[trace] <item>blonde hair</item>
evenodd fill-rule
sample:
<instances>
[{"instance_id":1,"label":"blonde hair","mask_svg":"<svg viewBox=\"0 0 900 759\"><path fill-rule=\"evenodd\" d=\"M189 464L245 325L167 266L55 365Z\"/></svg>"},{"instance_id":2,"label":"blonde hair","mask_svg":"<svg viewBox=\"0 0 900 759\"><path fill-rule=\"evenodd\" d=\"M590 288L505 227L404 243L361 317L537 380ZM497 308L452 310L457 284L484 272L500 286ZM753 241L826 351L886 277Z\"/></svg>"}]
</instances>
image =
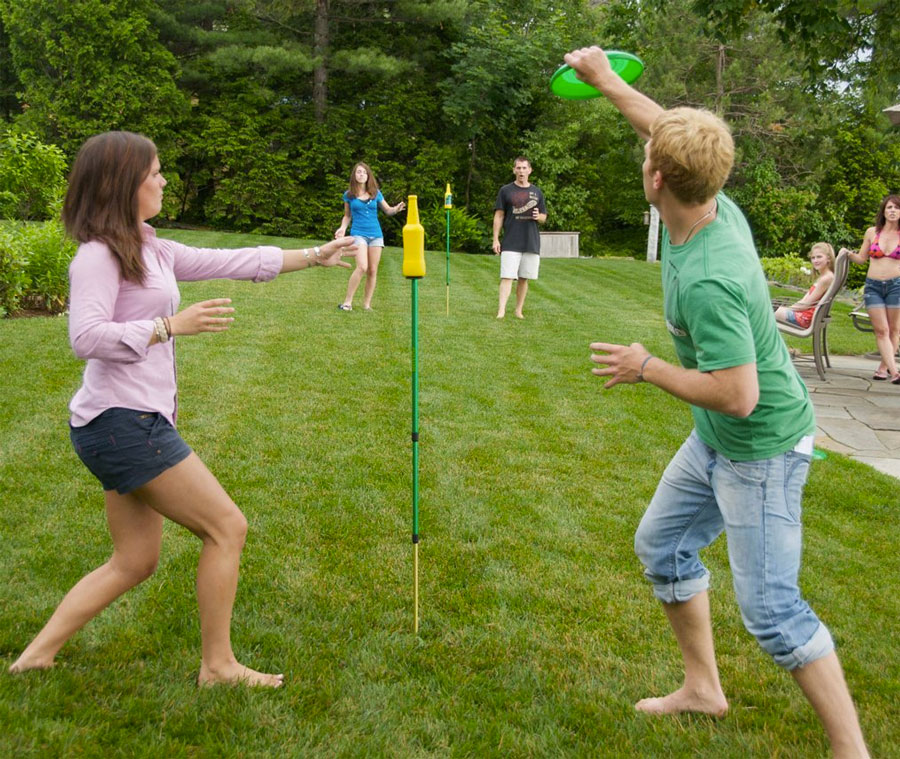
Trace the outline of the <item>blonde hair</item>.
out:
<instances>
[{"instance_id":1,"label":"blonde hair","mask_svg":"<svg viewBox=\"0 0 900 759\"><path fill-rule=\"evenodd\" d=\"M835 272L835 253L832 245L826 242L817 242L811 246L809 254L810 259L812 255L816 250L822 251L828 259L828 267L831 272Z\"/></svg>"},{"instance_id":2,"label":"blonde hair","mask_svg":"<svg viewBox=\"0 0 900 759\"><path fill-rule=\"evenodd\" d=\"M725 184L734 163L734 143L729 129L722 119L707 110L681 107L665 111L657 117L650 129L651 138L649 154L651 168L660 172L666 185L678 200L689 205L697 205L712 198Z\"/></svg>"}]
</instances>

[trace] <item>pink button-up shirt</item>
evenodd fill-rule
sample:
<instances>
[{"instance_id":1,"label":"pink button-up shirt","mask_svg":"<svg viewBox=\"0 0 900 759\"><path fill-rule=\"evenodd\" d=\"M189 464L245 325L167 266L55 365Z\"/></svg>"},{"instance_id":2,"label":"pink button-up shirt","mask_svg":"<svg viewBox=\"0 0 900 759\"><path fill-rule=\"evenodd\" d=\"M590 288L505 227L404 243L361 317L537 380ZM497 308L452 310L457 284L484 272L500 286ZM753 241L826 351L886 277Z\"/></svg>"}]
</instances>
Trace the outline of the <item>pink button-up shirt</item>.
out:
<instances>
[{"instance_id":1,"label":"pink button-up shirt","mask_svg":"<svg viewBox=\"0 0 900 759\"><path fill-rule=\"evenodd\" d=\"M157 238L154 230L145 223L142 253L146 271L144 285L137 285L121 277L119 264L105 243L96 241L81 244L69 267L70 289L69 331L71 344L76 356L87 360L82 385L70 403L72 426L84 426L106 409L117 407L160 413L174 425L176 412L176 382L174 340L148 345L154 330L153 318L174 315L178 310L180 298L177 282L223 278L265 281L276 277L284 264L281 248L269 246L229 250L197 249L169 240Z\"/></svg>"}]
</instances>

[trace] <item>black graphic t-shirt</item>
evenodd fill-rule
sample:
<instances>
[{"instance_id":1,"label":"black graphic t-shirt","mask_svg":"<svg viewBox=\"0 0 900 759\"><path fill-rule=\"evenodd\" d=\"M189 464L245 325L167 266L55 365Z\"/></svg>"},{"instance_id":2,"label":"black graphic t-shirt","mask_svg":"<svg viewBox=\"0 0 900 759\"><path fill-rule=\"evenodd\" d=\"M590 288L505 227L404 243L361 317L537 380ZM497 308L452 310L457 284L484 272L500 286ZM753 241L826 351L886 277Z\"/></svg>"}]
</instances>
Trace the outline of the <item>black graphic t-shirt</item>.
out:
<instances>
[{"instance_id":1,"label":"black graphic t-shirt","mask_svg":"<svg viewBox=\"0 0 900 759\"><path fill-rule=\"evenodd\" d=\"M512 182L500 188L495 205L495 210L504 210L504 233L501 246L503 250L515 251L525 253L540 253L540 237L538 224L533 217L533 211L536 206L541 214L547 214L543 192L534 183L526 187L521 187Z\"/></svg>"}]
</instances>

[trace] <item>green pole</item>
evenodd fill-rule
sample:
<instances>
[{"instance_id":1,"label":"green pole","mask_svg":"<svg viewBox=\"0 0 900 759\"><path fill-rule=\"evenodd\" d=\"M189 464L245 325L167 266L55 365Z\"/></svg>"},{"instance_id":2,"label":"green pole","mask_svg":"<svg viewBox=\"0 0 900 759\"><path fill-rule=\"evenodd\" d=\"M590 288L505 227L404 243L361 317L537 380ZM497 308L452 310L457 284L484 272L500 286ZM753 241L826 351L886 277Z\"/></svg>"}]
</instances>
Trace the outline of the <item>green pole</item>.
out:
<instances>
[{"instance_id":1,"label":"green pole","mask_svg":"<svg viewBox=\"0 0 900 759\"><path fill-rule=\"evenodd\" d=\"M425 276L424 230L419 221L417 196L411 194L408 198L407 224L403 227L403 261L402 272L404 276L411 280L411 304L412 402L412 495L413 506L412 531L414 574L414 632L418 634L418 591L419 495L419 459L418 444L419 438L418 403L418 279Z\"/></svg>"},{"instance_id":2,"label":"green pole","mask_svg":"<svg viewBox=\"0 0 900 759\"><path fill-rule=\"evenodd\" d=\"M418 633L418 553L417 549L419 540L419 454L418 448L419 436L419 421L418 412L419 402L418 371L418 278L413 278L411 282L411 325L412 375L411 381L412 389L412 540L414 548L414 632Z\"/></svg>"},{"instance_id":3,"label":"green pole","mask_svg":"<svg viewBox=\"0 0 900 759\"><path fill-rule=\"evenodd\" d=\"M448 207L446 214L446 312L449 316L450 286L450 211Z\"/></svg>"},{"instance_id":4,"label":"green pole","mask_svg":"<svg viewBox=\"0 0 900 759\"><path fill-rule=\"evenodd\" d=\"M446 186L444 200L444 207L446 211L446 312L449 316L450 290L450 210L452 207L452 192L449 181Z\"/></svg>"}]
</instances>

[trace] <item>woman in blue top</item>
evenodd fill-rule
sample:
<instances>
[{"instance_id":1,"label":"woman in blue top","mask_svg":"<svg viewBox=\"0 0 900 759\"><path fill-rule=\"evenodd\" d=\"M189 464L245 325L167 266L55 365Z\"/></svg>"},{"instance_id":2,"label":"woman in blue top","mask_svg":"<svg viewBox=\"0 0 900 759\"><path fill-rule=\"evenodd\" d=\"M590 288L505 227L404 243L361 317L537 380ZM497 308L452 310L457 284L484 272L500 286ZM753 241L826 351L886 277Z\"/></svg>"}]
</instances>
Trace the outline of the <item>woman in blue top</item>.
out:
<instances>
[{"instance_id":1,"label":"woman in blue top","mask_svg":"<svg viewBox=\"0 0 900 759\"><path fill-rule=\"evenodd\" d=\"M367 277L364 292L364 310L370 310L377 277L377 272L384 243L383 234L378 219L378 208L391 217L406 208L406 204L402 201L393 207L387 204L368 165L360 161L354 166L350 176L349 189L343 193L344 211L340 226L335 233L335 239L344 238L349 224L351 234L357 243L356 250L357 265L349 280L345 300L337 308L346 311L352 310L352 300L363 276Z\"/></svg>"}]
</instances>

